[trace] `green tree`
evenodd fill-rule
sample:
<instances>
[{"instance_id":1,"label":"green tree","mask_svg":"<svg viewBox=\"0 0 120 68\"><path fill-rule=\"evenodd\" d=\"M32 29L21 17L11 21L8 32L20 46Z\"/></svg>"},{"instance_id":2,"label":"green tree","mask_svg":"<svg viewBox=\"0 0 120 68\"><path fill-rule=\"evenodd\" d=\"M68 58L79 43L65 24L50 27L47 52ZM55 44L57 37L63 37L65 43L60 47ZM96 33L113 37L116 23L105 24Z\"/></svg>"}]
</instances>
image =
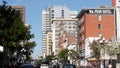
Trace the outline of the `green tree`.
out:
<instances>
[{"instance_id":1,"label":"green tree","mask_svg":"<svg viewBox=\"0 0 120 68\"><path fill-rule=\"evenodd\" d=\"M50 62L54 59L55 59L55 56L53 55L48 55L47 57L46 55L46 60Z\"/></svg>"},{"instance_id":2,"label":"green tree","mask_svg":"<svg viewBox=\"0 0 120 68\"><path fill-rule=\"evenodd\" d=\"M108 42L108 45L107 43L105 50L106 48L106 54L108 54L109 55L111 60L112 60L114 56L117 56L117 59L119 59L120 51L120 47L119 42Z\"/></svg>"},{"instance_id":3,"label":"green tree","mask_svg":"<svg viewBox=\"0 0 120 68\"><path fill-rule=\"evenodd\" d=\"M79 59L79 55L75 50L71 49L70 51L69 49L70 57L73 59Z\"/></svg>"},{"instance_id":4,"label":"green tree","mask_svg":"<svg viewBox=\"0 0 120 68\"><path fill-rule=\"evenodd\" d=\"M116 50L117 50L116 54L117 52L117 59L120 60L120 44Z\"/></svg>"},{"instance_id":5,"label":"green tree","mask_svg":"<svg viewBox=\"0 0 120 68\"><path fill-rule=\"evenodd\" d=\"M107 45L105 49L106 49L106 55L107 53L110 57L111 60L113 55L114 57L115 55L115 49L117 49L113 47L115 46Z\"/></svg>"},{"instance_id":6,"label":"green tree","mask_svg":"<svg viewBox=\"0 0 120 68\"><path fill-rule=\"evenodd\" d=\"M4 4L0 6L0 38L1 40L0 45L1 45L5 47L11 49L9 50L13 50L16 49L17 45L20 41L25 39L25 36L27 28L25 27L22 21L21 14L17 11L14 10L16 9L12 9L11 6L6 6L6 4Z\"/></svg>"},{"instance_id":7,"label":"green tree","mask_svg":"<svg viewBox=\"0 0 120 68\"><path fill-rule=\"evenodd\" d=\"M64 49L58 54L58 58L62 60L68 60L68 54L69 50L68 49Z\"/></svg>"},{"instance_id":8,"label":"green tree","mask_svg":"<svg viewBox=\"0 0 120 68\"><path fill-rule=\"evenodd\" d=\"M26 53L26 60L31 61L33 59L29 56L33 53L33 50L36 45L37 44L33 41L34 42L27 42L24 46L25 51L26 49L25 55Z\"/></svg>"},{"instance_id":9,"label":"green tree","mask_svg":"<svg viewBox=\"0 0 120 68\"><path fill-rule=\"evenodd\" d=\"M99 63L99 68L100 66L100 57L101 57L100 53L101 47L100 48L100 43L96 42L98 41L93 41L93 43L91 43L90 47L93 51L92 50L93 54L92 54L94 58L96 58Z\"/></svg>"},{"instance_id":10,"label":"green tree","mask_svg":"<svg viewBox=\"0 0 120 68\"><path fill-rule=\"evenodd\" d=\"M68 53L69 59L70 60L72 61L73 64L73 60L78 60L79 59L79 55L75 50L71 49L71 51L70 49Z\"/></svg>"},{"instance_id":11,"label":"green tree","mask_svg":"<svg viewBox=\"0 0 120 68\"><path fill-rule=\"evenodd\" d=\"M101 56L100 55L100 51L101 49L99 43L96 41L92 41L94 42L90 45L92 50L93 50L93 56L97 59L99 60Z\"/></svg>"},{"instance_id":12,"label":"green tree","mask_svg":"<svg viewBox=\"0 0 120 68\"><path fill-rule=\"evenodd\" d=\"M20 50L22 47L21 48L19 43L22 41L26 42L25 43L24 46L27 51L30 51L28 52L27 53L27 57L28 55L30 56L29 54L36 44L34 43L36 42L30 42L29 40L32 38L34 38L34 35L30 33L30 27L26 27L24 22L22 20L22 14L18 11L14 9L10 6L7 6L5 1L4 3L3 1L3 5L0 5L0 45L4 47L4 55L8 56L6 55L8 55L12 56L14 52Z\"/></svg>"},{"instance_id":13,"label":"green tree","mask_svg":"<svg viewBox=\"0 0 120 68\"><path fill-rule=\"evenodd\" d=\"M67 49L63 49L63 50L59 52L58 57L60 61L66 60L64 61L72 60L73 62L73 59L79 59L79 54L75 51L73 49L69 50ZM68 59L69 56L70 59Z\"/></svg>"}]
</instances>

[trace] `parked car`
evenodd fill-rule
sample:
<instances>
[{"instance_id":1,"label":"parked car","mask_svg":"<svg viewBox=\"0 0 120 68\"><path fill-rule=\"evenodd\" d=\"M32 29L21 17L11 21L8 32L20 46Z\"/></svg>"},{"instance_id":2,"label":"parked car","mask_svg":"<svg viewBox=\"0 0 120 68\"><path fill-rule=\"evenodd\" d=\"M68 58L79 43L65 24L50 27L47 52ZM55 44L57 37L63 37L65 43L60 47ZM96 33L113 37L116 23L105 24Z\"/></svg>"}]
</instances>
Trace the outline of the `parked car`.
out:
<instances>
[{"instance_id":1,"label":"parked car","mask_svg":"<svg viewBox=\"0 0 120 68\"><path fill-rule=\"evenodd\" d=\"M41 64L40 68L49 68L49 65L47 64Z\"/></svg>"},{"instance_id":2,"label":"parked car","mask_svg":"<svg viewBox=\"0 0 120 68\"><path fill-rule=\"evenodd\" d=\"M27 63L20 65L20 68L33 68L35 67L31 64Z\"/></svg>"},{"instance_id":3,"label":"parked car","mask_svg":"<svg viewBox=\"0 0 120 68\"><path fill-rule=\"evenodd\" d=\"M60 65L57 63L53 65L53 68L60 68Z\"/></svg>"},{"instance_id":4,"label":"parked car","mask_svg":"<svg viewBox=\"0 0 120 68\"><path fill-rule=\"evenodd\" d=\"M62 68L76 68L76 66L72 64L64 64L63 63Z\"/></svg>"}]
</instances>

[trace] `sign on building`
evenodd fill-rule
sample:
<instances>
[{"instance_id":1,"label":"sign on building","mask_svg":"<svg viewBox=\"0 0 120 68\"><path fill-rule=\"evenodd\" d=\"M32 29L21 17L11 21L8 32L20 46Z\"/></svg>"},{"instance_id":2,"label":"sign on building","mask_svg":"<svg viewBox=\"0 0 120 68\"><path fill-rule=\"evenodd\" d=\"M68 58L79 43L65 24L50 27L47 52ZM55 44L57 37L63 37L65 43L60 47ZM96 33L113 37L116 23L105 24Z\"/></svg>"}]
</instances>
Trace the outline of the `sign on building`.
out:
<instances>
[{"instance_id":1,"label":"sign on building","mask_svg":"<svg viewBox=\"0 0 120 68\"><path fill-rule=\"evenodd\" d=\"M89 9L85 11L87 12L85 13L90 14L114 14L114 10L112 9Z\"/></svg>"}]
</instances>

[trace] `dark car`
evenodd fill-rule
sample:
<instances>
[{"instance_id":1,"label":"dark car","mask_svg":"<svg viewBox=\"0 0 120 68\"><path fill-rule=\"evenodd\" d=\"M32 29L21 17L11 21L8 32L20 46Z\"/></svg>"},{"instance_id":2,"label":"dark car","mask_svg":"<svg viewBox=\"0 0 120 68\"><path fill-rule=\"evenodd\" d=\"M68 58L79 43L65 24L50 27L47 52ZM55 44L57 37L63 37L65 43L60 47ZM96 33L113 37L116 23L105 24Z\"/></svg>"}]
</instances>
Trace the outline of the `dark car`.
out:
<instances>
[{"instance_id":1,"label":"dark car","mask_svg":"<svg viewBox=\"0 0 120 68\"><path fill-rule=\"evenodd\" d=\"M76 68L76 66L72 64L63 64L62 68Z\"/></svg>"},{"instance_id":2,"label":"dark car","mask_svg":"<svg viewBox=\"0 0 120 68\"><path fill-rule=\"evenodd\" d=\"M49 65L47 64L41 64L40 68L49 68Z\"/></svg>"},{"instance_id":3,"label":"dark car","mask_svg":"<svg viewBox=\"0 0 120 68\"><path fill-rule=\"evenodd\" d=\"M31 64L23 64L19 66L21 67L19 68L33 68L35 67Z\"/></svg>"},{"instance_id":4,"label":"dark car","mask_svg":"<svg viewBox=\"0 0 120 68\"><path fill-rule=\"evenodd\" d=\"M60 68L60 66L57 62L57 64L55 64L54 63L53 68Z\"/></svg>"}]
</instances>

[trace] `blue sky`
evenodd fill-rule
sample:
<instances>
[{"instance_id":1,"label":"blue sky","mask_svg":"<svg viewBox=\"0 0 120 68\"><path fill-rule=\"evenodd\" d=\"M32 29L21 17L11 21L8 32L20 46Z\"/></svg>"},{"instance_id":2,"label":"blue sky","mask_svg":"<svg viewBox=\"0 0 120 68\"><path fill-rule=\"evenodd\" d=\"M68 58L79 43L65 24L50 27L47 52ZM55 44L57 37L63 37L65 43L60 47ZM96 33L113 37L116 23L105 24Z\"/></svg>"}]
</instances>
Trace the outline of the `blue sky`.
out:
<instances>
[{"instance_id":1,"label":"blue sky","mask_svg":"<svg viewBox=\"0 0 120 68\"><path fill-rule=\"evenodd\" d=\"M35 38L33 39L36 43L38 45L34 48L34 52L32 56L34 57L38 54L42 53L42 17L41 19L42 15L42 10L46 8L48 6L50 6L55 5L53 6L62 5L67 7L71 10L75 10L79 12L82 10L80 9L86 8L90 8L97 7L102 5L107 6L111 6L111 0L4 0L8 2L8 5L15 6L25 6L26 10L26 23L30 25L31 25L32 29L31 27L31 34L32 32L35 36ZM2 0L0 0L0 3L2 3Z\"/></svg>"}]
</instances>

